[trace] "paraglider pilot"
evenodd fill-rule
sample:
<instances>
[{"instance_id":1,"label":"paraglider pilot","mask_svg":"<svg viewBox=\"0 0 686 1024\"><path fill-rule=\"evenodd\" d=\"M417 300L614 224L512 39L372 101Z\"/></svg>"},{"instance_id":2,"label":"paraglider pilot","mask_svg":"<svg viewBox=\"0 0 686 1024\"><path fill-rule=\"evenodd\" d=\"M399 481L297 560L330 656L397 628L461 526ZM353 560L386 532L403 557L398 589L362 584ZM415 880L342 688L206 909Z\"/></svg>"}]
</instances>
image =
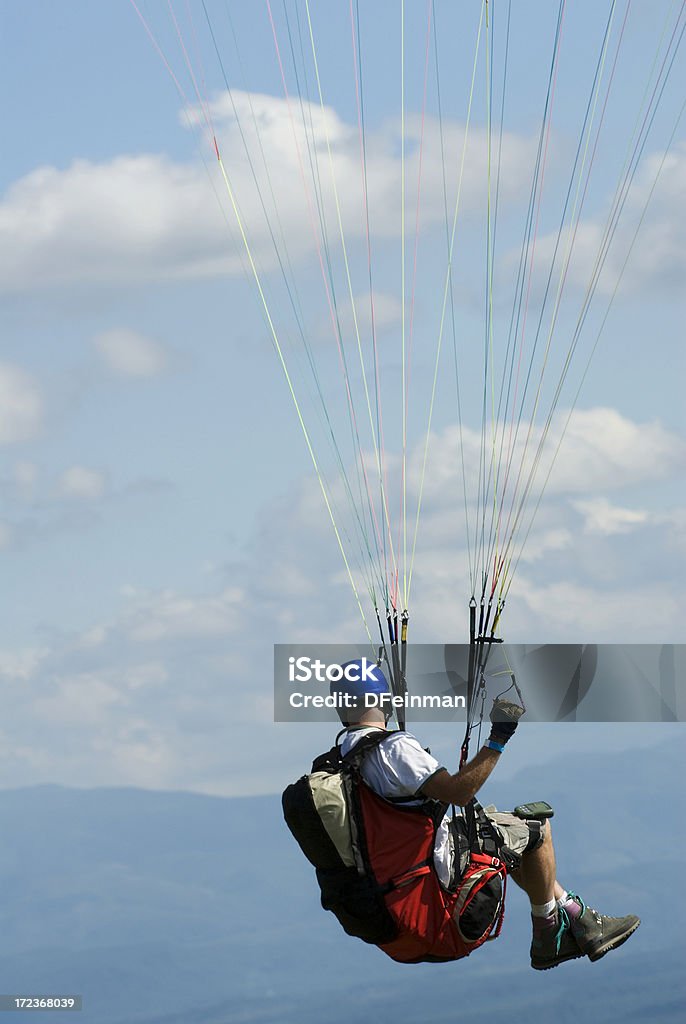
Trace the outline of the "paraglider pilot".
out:
<instances>
[{"instance_id":1,"label":"paraglider pilot","mask_svg":"<svg viewBox=\"0 0 686 1024\"><path fill-rule=\"evenodd\" d=\"M550 821L519 816L487 807L484 812L496 830L504 850L516 855L518 865L509 875L529 895L533 934L530 951L532 968L545 971L569 960L586 956L594 962L626 941L641 923L637 916L610 917L600 914L558 881ZM490 735L477 754L458 771L452 774L424 749L412 733L396 731L365 753L360 768L363 781L378 795L387 800L422 803L428 799L465 809L488 780L516 731L522 707L502 700L493 703ZM332 691L349 693L360 710L338 711L346 730L340 743L341 755L346 756L362 738L374 730L387 730L388 716L377 707L365 708L365 693L387 694L390 688L380 667L362 673L358 682L347 679L332 684ZM448 888L460 867L460 815L457 820L446 815L437 828L434 849L434 868L443 887Z\"/></svg>"}]
</instances>

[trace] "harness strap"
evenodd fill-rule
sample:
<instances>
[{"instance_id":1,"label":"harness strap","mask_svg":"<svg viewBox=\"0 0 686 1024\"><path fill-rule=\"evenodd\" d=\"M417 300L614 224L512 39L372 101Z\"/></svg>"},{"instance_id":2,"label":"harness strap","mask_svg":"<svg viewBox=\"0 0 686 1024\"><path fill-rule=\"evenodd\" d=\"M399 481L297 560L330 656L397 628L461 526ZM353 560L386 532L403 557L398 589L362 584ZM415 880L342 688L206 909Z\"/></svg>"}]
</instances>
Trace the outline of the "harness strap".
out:
<instances>
[{"instance_id":1,"label":"harness strap","mask_svg":"<svg viewBox=\"0 0 686 1024\"><path fill-rule=\"evenodd\" d=\"M361 760L363 755L378 745L394 733L383 729L375 729L373 732L361 737L349 751L345 754L340 754L342 761L348 764L354 764L359 760ZM336 748L340 749L339 739L349 730L345 728L336 735L335 744Z\"/></svg>"},{"instance_id":2,"label":"harness strap","mask_svg":"<svg viewBox=\"0 0 686 1024\"><path fill-rule=\"evenodd\" d=\"M446 812L448 805L416 794L407 796L390 797L377 795L386 802L394 806L399 810L422 813L431 818L436 829ZM341 761L359 773L360 765L366 754L391 737L398 735L397 731L379 730L360 738L354 746L344 755L340 755ZM345 728L336 735L336 748L339 749L339 738L349 730Z\"/></svg>"},{"instance_id":3,"label":"harness strap","mask_svg":"<svg viewBox=\"0 0 686 1024\"><path fill-rule=\"evenodd\" d=\"M473 836L477 846L477 851L481 850L490 856L495 856L504 863L508 871L516 870L521 865L521 857L507 848L504 841L501 837L478 801L474 797L464 810L468 833L471 845ZM479 837L482 842L478 844Z\"/></svg>"},{"instance_id":4,"label":"harness strap","mask_svg":"<svg viewBox=\"0 0 686 1024\"><path fill-rule=\"evenodd\" d=\"M413 865L401 874L391 879L383 885L379 886L379 891L384 895L404 886L409 884L418 878L431 873L433 861L433 855Z\"/></svg>"}]
</instances>

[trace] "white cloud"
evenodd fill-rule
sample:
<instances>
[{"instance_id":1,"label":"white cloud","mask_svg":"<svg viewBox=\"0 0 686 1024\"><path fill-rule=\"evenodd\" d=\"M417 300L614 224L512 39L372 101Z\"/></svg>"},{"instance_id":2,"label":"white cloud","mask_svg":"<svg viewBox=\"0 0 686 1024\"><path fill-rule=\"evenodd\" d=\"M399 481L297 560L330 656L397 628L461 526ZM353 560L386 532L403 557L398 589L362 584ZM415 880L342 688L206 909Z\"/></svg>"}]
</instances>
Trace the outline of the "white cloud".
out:
<instances>
[{"instance_id":1,"label":"white cloud","mask_svg":"<svg viewBox=\"0 0 686 1024\"><path fill-rule=\"evenodd\" d=\"M161 690L169 680L170 674L166 666L160 662L148 662L135 665L128 671L125 681L127 688L131 691L156 689Z\"/></svg>"},{"instance_id":2,"label":"white cloud","mask_svg":"<svg viewBox=\"0 0 686 1024\"><path fill-rule=\"evenodd\" d=\"M128 285L243 272L246 262L231 203L215 159L209 162L215 179L213 189L201 164L178 164L161 155L121 156L105 164L78 159L65 169L43 166L11 185L0 204L0 290L14 291L79 284ZM295 135L286 99L235 92L233 96L263 197L258 193L228 94L221 95L212 108L225 164L257 265L264 271L277 265L269 231L286 240L293 263L320 247L318 210L311 177L303 187L300 163L309 168L306 131L296 118ZM338 205L347 238L363 239L366 229L357 126L344 121L333 109L305 104L305 122L314 126L309 143L322 188L321 201L330 246L339 251ZM367 176L372 238L397 238L401 172L398 123L389 123L367 136ZM444 121L442 132L436 119L426 118L423 138L421 220L425 228L444 223L442 144L448 161L459 166L464 128L459 123ZM502 144L503 172L499 200L503 208L525 188L534 156L534 141L505 133ZM488 156L485 132L472 129L460 197L463 210L481 209ZM407 216L413 221L419 160L420 118L407 116L406 125ZM271 180L269 184L261 154L265 154ZM457 186L448 202L454 206Z\"/></svg>"},{"instance_id":3,"label":"white cloud","mask_svg":"<svg viewBox=\"0 0 686 1024\"><path fill-rule=\"evenodd\" d=\"M97 500L105 494L106 488L106 481L103 474L95 470L83 466L75 465L64 471L61 475L58 482L58 492L62 497L89 500Z\"/></svg>"},{"instance_id":4,"label":"white cloud","mask_svg":"<svg viewBox=\"0 0 686 1024\"><path fill-rule=\"evenodd\" d=\"M84 631L76 640L76 646L85 650L94 649L102 646L107 638L107 629L102 625L97 625Z\"/></svg>"},{"instance_id":5,"label":"white cloud","mask_svg":"<svg viewBox=\"0 0 686 1024\"><path fill-rule=\"evenodd\" d=\"M4 516L0 520L0 547L23 553L39 544L54 544L59 536L78 534L116 520L121 521L122 510L154 498L172 487L167 481L142 478L134 478L117 486L110 484L108 472L77 462L58 471L42 469L32 463L20 463L12 466L5 480L1 480Z\"/></svg>"},{"instance_id":6,"label":"white cloud","mask_svg":"<svg viewBox=\"0 0 686 1024\"><path fill-rule=\"evenodd\" d=\"M621 583L603 588L565 581L546 583L521 578L517 587L518 607L515 611L516 621L516 635L527 641L541 642L542 636L546 642L614 642L653 643L674 642L674 626L679 620L679 599L675 591L671 592L658 581L649 581L631 588Z\"/></svg>"},{"instance_id":7,"label":"white cloud","mask_svg":"<svg viewBox=\"0 0 686 1024\"><path fill-rule=\"evenodd\" d=\"M209 108L232 187L259 263L267 267L275 265L269 241L267 217L279 236L282 229L295 259L322 247L322 222L326 227L327 243L335 253L342 248L341 232L346 242L366 240L368 211L373 260L375 244L400 235L401 170L400 120L390 120L366 133L366 197L360 161L358 126L343 119L335 109L304 101L294 114L292 103L281 97L235 91L221 94ZM405 115L405 209L407 224L415 224L419 174L421 167L420 233L445 224L443 153L448 168L463 168L459 192L461 217L482 216L488 165L488 134L472 124L462 167L465 124L447 119L441 124L434 116ZM501 150L502 170L500 200L502 210L525 194L535 157L535 139L504 132ZM452 187L447 199L450 224L458 194L457 171L448 175ZM198 127L204 127L204 113L197 107L184 112ZM347 295L349 285L341 267L340 292ZM366 253L360 264L366 284ZM250 170L246 148L255 171Z\"/></svg>"},{"instance_id":8,"label":"white cloud","mask_svg":"<svg viewBox=\"0 0 686 1024\"><path fill-rule=\"evenodd\" d=\"M547 436L543 438L543 428L523 423L511 442L512 471L506 472L508 447L504 446L498 490L506 517L515 491L521 496L531 473L535 472L530 494L535 502L544 482L560 439L565 431L545 492L549 496L565 494L586 494L683 475L686 470L686 441L656 421L642 423L629 419L612 408L599 407L591 409L561 410L553 417ZM448 508L463 508L462 447L467 477L467 494L471 502L477 495L481 442L481 433L467 427L451 426L431 438L424 491L426 501ZM423 448L420 444L409 457L408 483L417 495L422 477ZM487 452L492 449L495 436L497 451L503 434L503 424L496 424L494 435L488 427ZM534 464L536 453L542 442L542 457L537 470ZM504 437L509 440L509 424L505 424ZM470 507L471 523L477 511Z\"/></svg>"},{"instance_id":9,"label":"white cloud","mask_svg":"<svg viewBox=\"0 0 686 1024\"><path fill-rule=\"evenodd\" d=\"M210 274L241 267L239 259L227 260L229 245L226 227L201 167L177 165L161 156L121 157L103 165L79 160L63 171L53 167L42 167L12 185L0 205L0 290L17 291L77 283L130 284Z\"/></svg>"},{"instance_id":10,"label":"white cloud","mask_svg":"<svg viewBox=\"0 0 686 1024\"><path fill-rule=\"evenodd\" d=\"M674 147L663 161L664 153L653 153L645 159L629 193L627 204L630 210L630 219L632 232L647 201L656 176L660 172L658 184L650 200L648 212L639 239L632 252L624 284L625 289L653 292L655 288L673 290L681 295L686 284L686 218L681 214L686 205L686 141ZM626 250L628 239L623 243Z\"/></svg>"},{"instance_id":11,"label":"white cloud","mask_svg":"<svg viewBox=\"0 0 686 1024\"><path fill-rule=\"evenodd\" d=\"M365 340L372 335L372 322L376 333L385 331L398 326L402 319L402 305L400 299L392 294L375 291L373 295L373 316L369 293L362 293L354 296L355 311L354 316L351 303L347 302L338 314L337 323L344 337L354 338L356 329ZM323 318L319 333L329 336L331 331L331 319Z\"/></svg>"},{"instance_id":12,"label":"white cloud","mask_svg":"<svg viewBox=\"0 0 686 1024\"><path fill-rule=\"evenodd\" d=\"M610 239L607 230L615 193L609 192L602 202L596 202L601 211L598 217L582 219L575 230L571 225L563 229L559 243L553 285L555 294L567 263L565 287L572 285L584 292L597 277L597 292L606 298L613 293L621 279L621 290L632 295L655 295L655 289L672 291L680 298L686 283L686 218L680 215L686 202L686 142L674 146L670 153L654 152L643 158L631 188L622 191L624 203ZM558 240L556 234L540 237L536 243L535 272L539 287L548 274ZM520 252L513 252L507 258L508 265L515 266ZM604 262L600 273L598 258L602 253Z\"/></svg>"},{"instance_id":13,"label":"white cloud","mask_svg":"<svg viewBox=\"0 0 686 1024\"><path fill-rule=\"evenodd\" d=\"M101 741L100 750L101 770L106 777L112 775L121 780L122 784L140 786L147 788L158 788L167 786L174 775L179 744L173 743L149 722L141 722L133 724L115 737Z\"/></svg>"},{"instance_id":14,"label":"white cloud","mask_svg":"<svg viewBox=\"0 0 686 1024\"><path fill-rule=\"evenodd\" d=\"M572 532L566 528L559 527L545 530L539 533L533 533L529 542L524 547L521 554L522 563L529 563L539 561L545 558L551 553L565 550L572 547L574 540Z\"/></svg>"},{"instance_id":15,"label":"white cloud","mask_svg":"<svg viewBox=\"0 0 686 1024\"><path fill-rule=\"evenodd\" d=\"M606 498L596 498L573 502L574 506L584 518L584 530L589 533L595 533L607 536L615 534L631 532L635 528L648 522L650 516L644 511L624 508L611 504Z\"/></svg>"},{"instance_id":16,"label":"white cloud","mask_svg":"<svg viewBox=\"0 0 686 1024\"><path fill-rule=\"evenodd\" d=\"M127 615L126 626L128 638L137 643L154 643L170 638L192 639L214 637L225 637L235 634L239 627L241 605L243 596L239 588L229 587L217 595L203 598L188 598L169 590L156 595L137 597L135 605Z\"/></svg>"},{"instance_id":17,"label":"white cloud","mask_svg":"<svg viewBox=\"0 0 686 1024\"><path fill-rule=\"evenodd\" d=\"M0 444L14 443L31 440L37 436L41 430L44 410L42 397L38 386L32 377L25 371L16 366L0 362Z\"/></svg>"},{"instance_id":18,"label":"white cloud","mask_svg":"<svg viewBox=\"0 0 686 1024\"><path fill-rule=\"evenodd\" d=\"M214 593L142 592L128 587L121 613L73 636L54 633L42 648L0 651L0 674L12 729L3 742L5 764L17 773L23 784L48 778L68 784L130 784L168 788L241 789L236 775L225 771L226 743L215 743L217 734L241 721L252 722L269 691L271 647L250 639L247 624L258 620L254 596L247 616L245 610L246 593L233 586Z\"/></svg>"},{"instance_id":19,"label":"white cloud","mask_svg":"<svg viewBox=\"0 0 686 1024\"><path fill-rule=\"evenodd\" d=\"M68 784L129 784L233 793L274 782L272 773L263 774L264 749L245 739L268 720L272 679L272 642L358 641L365 635L316 482L309 475L278 509L269 506L250 560L226 567L222 583L191 594L181 587L155 592L123 587L120 613L72 636L53 635L41 649L0 652L0 669L12 734L4 742L6 762L26 783L50 778ZM534 642L615 641L656 642L673 640L681 628L682 567L674 556L678 530L683 544L683 514L656 514L650 550L641 550L636 536L617 530L589 533L581 529L580 509L608 524L623 524L628 501L617 503L581 487L589 477L581 460L546 497L508 600L502 627L507 640ZM461 640L467 635L468 565L462 522L460 471L454 430L448 428L433 438L441 469L439 483L427 491L410 606L410 642ZM580 414L575 435L593 466L593 474L620 487L645 484L654 497L658 478L640 446L646 427L604 409ZM653 424L658 473L670 481L680 439ZM266 734L275 758L281 758L293 734L275 729ZM364 586L359 593L371 625L374 616ZM417 477L408 480L408 498L416 499ZM622 449L638 447L636 466ZM390 458L390 474L398 476L399 460ZM58 742L53 723L60 725Z\"/></svg>"},{"instance_id":20,"label":"white cloud","mask_svg":"<svg viewBox=\"0 0 686 1024\"><path fill-rule=\"evenodd\" d=\"M683 474L686 467L686 442L679 436L670 432L657 421L642 423L629 419L613 409L603 407L586 410L575 410L570 420L551 482L553 490L570 492L621 487L633 483L662 479ZM561 416L552 436L561 429Z\"/></svg>"},{"instance_id":21,"label":"white cloud","mask_svg":"<svg viewBox=\"0 0 686 1024\"><path fill-rule=\"evenodd\" d=\"M43 658L49 652L46 650L29 648L10 651L0 651L0 678L7 682L11 680L23 682L30 680L35 674Z\"/></svg>"},{"instance_id":22,"label":"white cloud","mask_svg":"<svg viewBox=\"0 0 686 1024\"><path fill-rule=\"evenodd\" d=\"M109 681L94 673L80 673L65 679L55 680L48 693L34 700L33 709L36 716L54 725L85 727L103 727L111 713L113 707L121 703L124 699L120 691Z\"/></svg>"},{"instance_id":23,"label":"white cloud","mask_svg":"<svg viewBox=\"0 0 686 1024\"><path fill-rule=\"evenodd\" d=\"M658 422L640 423L607 408L574 411L553 473L519 558L548 464L546 461L518 527L512 552L515 577L508 601L507 637L524 639L549 634L560 642L569 636L615 640L638 639L636 620L647 593L665 589L665 617L659 621L662 638L678 627L677 598L681 568L672 551L683 542L683 517L611 501L607 494L624 490L648 494L652 508L660 508L661 487L671 488L685 476L686 445L681 437ZM469 595L469 567L463 503L459 430L451 425L432 437L412 587L412 631L428 637L449 636L454 630L455 604ZM345 601L346 575L328 576L326 566L336 566L332 556L326 558L327 539L325 518L316 528L317 493L313 485L308 498L292 505L289 531L303 538L301 571L314 573L330 589L334 577ZM472 542L478 519L475 506L481 438L478 433L464 427L463 433ZM414 515L420 485L423 448L420 444L410 453L407 494L410 532L414 530ZM544 602L533 596L529 607L523 597L527 593L558 594L568 603L547 620L543 615ZM515 445L510 485L515 482L517 467L524 458L526 477L532 456L524 451L527 423ZM547 445L548 461L568 416L564 410L554 419ZM642 525L661 527L643 547L628 534ZM631 615L625 619L611 604L624 589ZM652 613L641 621L640 639L655 639L649 632L657 623ZM389 459L390 488L397 488L398 462ZM506 534L511 497L499 525L501 541ZM531 448L536 449L542 432L532 429ZM334 487L336 505L345 508L340 487ZM490 508L486 519L486 534L490 529ZM365 588L360 586L361 599L366 603Z\"/></svg>"},{"instance_id":24,"label":"white cloud","mask_svg":"<svg viewBox=\"0 0 686 1024\"><path fill-rule=\"evenodd\" d=\"M117 374L126 377L139 377L144 378L156 376L164 370L168 363L168 353L164 346L157 340L127 329L113 329L101 333L95 337L94 343L106 365Z\"/></svg>"}]
</instances>

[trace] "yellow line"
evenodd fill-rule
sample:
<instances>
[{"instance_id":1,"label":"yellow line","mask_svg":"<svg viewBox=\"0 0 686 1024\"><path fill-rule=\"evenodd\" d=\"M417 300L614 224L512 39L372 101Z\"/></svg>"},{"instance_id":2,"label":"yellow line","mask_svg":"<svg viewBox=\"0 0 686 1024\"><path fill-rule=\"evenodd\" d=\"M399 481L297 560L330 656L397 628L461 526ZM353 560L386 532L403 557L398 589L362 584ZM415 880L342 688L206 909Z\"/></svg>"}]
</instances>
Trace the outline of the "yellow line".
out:
<instances>
[{"instance_id":1,"label":"yellow line","mask_svg":"<svg viewBox=\"0 0 686 1024\"><path fill-rule=\"evenodd\" d=\"M452 268L452 263L457 223L463 180L469 127L470 123L480 42L486 4L482 6L476 43L468 107L454 215L449 250L435 363L426 438L424 449L417 508L408 581L408 603L413 571L419 523L425 482L425 476L432 420L435 402L438 373Z\"/></svg>"},{"instance_id":2,"label":"yellow line","mask_svg":"<svg viewBox=\"0 0 686 1024\"><path fill-rule=\"evenodd\" d=\"M548 364L556 324L559 312L565 278L572 254L575 234L573 229L592 132L609 45L611 32L608 31L605 41L590 119L587 128L582 161L579 169L573 207L569 221L569 234L563 264L561 268L553 310L532 413L522 455L522 466L524 465L539 408L544 378ZM505 543L505 552L510 555L515 534L524 512L524 508L538 471L542 449L546 441L551 421L549 417L543 430L523 494L518 504L514 522ZM562 380L567 374L573 353L573 346L569 347L561 374ZM520 477L518 476L512 507L517 503L517 491ZM610 27L614 19L614 6L610 18Z\"/></svg>"},{"instance_id":3,"label":"yellow line","mask_svg":"<svg viewBox=\"0 0 686 1024\"><path fill-rule=\"evenodd\" d=\"M402 520L403 542L403 601L406 609L408 604L407 571L407 557L406 484L407 444L406 399L407 392L406 353L406 281L405 248L406 225L405 220L406 169L405 152L405 5L403 0L401 4L401 372L402 380L401 387L402 409Z\"/></svg>"},{"instance_id":4,"label":"yellow line","mask_svg":"<svg viewBox=\"0 0 686 1024\"><path fill-rule=\"evenodd\" d=\"M290 392L313 465L346 569L347 573L370 643L373 642L359 595L345 551L333 511L297 398L260 279L232 187L215 140L215 146L220 169L232 206L269 327L270 331Z\"/></svg>"},{"instance_id":5,"label":"yellow line","mask_svg":"<svg viewBox=\"0 0 686 1024\"><path fill-rule=\"evenodd\" d=\"M393 543L378 440L376 434L367 377L362 350L361 339L342 218L327 120L324 116L322 120L324 127L338 225L354 327L365 395L378 474L384 514L387 524L391 557L394 573L398 570ZM321 109L324 111L324 102L311 17L309 0L305 0L305 4L317 87ZM364 455L360 450L360 459Z\"/></svg>"}]
</instances>

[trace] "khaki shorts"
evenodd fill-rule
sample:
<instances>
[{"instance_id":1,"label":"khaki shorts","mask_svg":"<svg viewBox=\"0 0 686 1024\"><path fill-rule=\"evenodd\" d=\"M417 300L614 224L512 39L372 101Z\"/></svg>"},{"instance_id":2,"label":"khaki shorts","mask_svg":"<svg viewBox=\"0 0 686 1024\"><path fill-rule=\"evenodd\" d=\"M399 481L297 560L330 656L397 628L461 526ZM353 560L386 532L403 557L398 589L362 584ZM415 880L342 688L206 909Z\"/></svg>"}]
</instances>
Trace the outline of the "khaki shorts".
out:
<instances>
[{"instance_id":1,"label":"khaki shorts","mask_svg":"<svg viewBox=\"0 0 686 1024\"><path fill-rule=\"evenodd\" d=\"M526 852L537 848L543 841L545 834L545 823L537 820L525 820L508 812L498 812L494 805L484 808L484 813L491 822L502 840L504 848L519 857ZM469 859L469 842L464 818L460 815L450 819L446 836L447 850L443 855L447 865L448 877L439 875L442 885L449 891L454 891L467 866Z\"/></svg>"},{"instance_id":2,"label":"khaki shorts","mask_svg":"<svg viewBox=\"0 0 686 1024\"><path fill-rule=\"evenodd\" d=\"M505 847L513 853L520 855L528 851L533 850L540 846L543 841L545 833L545 821L531 820L525 820L511 813L498 811L492 804L484 808L484 812L496 828L502 839Z\"/></svg>"}]
</instances>

